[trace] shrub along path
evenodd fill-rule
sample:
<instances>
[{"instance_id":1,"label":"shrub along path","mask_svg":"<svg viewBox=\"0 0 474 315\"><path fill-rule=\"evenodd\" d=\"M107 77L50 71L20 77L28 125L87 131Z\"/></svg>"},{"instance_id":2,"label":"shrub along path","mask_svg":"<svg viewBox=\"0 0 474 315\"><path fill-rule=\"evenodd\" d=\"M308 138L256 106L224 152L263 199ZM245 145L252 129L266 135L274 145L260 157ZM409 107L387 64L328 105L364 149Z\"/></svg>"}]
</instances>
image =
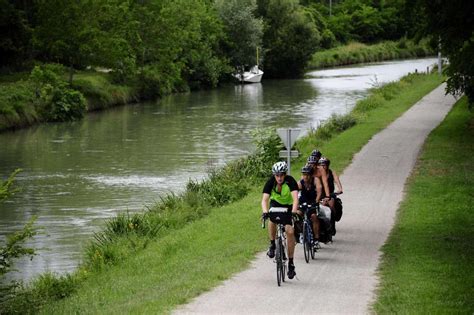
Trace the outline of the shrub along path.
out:
<instances>
[{"instance_id":1,"label":"shrub along path","mask_svg":"<svg viewBox=\"0 0 474 315\"><path fill-rule=\"evenodd\" d=\"M253 263L251 268L235 276L216 289L201 296L180 310L181 312L216 313L367 313L377 281L375 273L380 257L380 249L387 237L394 223L396 210L403 197L404 184L412 169L425 139L432 129L440 123L456 101L453 97L444 95L445 84L443 84L425 97L392 124L372 138L356 156L341 178L345 191L342 197L345 205L345 214L338 226L338 232L334 243L324 247L317 255L317 259L306 265L299 245L295 257L297 279L283 284L282 288L276 288L275 266L262 252ZM322 303L307 303L317 297Z\"/></svg>"}]
</instances>

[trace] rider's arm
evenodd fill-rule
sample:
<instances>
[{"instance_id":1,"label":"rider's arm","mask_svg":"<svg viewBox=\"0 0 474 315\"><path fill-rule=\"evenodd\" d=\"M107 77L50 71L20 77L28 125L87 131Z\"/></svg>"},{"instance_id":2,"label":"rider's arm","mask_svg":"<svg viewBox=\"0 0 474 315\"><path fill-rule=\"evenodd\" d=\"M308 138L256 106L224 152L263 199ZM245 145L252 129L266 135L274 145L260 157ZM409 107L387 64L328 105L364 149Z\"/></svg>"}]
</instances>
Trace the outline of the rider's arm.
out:
<instances>
[{"instance_id":1,"label":"rider's arm","mask_svg":"<svg viewBox=\"0 0 474 315\"><path fill-rule=\"evenodd\" d=\"M326 197L330 196L330 191L328 183L328 178L326 170L324 167L319 166L317 167L319 174L322 176L320 176Z\"/></svg>"},{"instance_id":2,"label":"rider's arm","mask_svg":"<svg viewBox=\"0 0 474 315\"><path fill-rule=\"evenodd\" d=\"M304 188L303 187L300 181L297 182L298 187L298 191L299 189L300 191Z\"/></svg>"},{"instance_id":3,"label":"rider's arm","mask_svg":"<svg viewBox=\"0 0 474 315\"><path fill-rule=\"evenodd\" d=\"M263 193L261 204L263 214L264 213L268 213L269 209L269 203L270 195L267 193Z\"/></svg>"},{"instance_id":4,"label":"rider's arm","mask_svg":"<svg viewBox=\"0 0 474 315\"><path fill-rule=\"evenodd\" d=\"M342 193L343 191L342 185L338 176L335 171L332 171L334 179L335 184L337 185L338 189L337 193Z\"/></svg>"},{"instance_id":5,"label":"rider's arm","mask_svg":"<svg viewBox=\"0 0 474 315\"><path fill-rule=\"evenodd\" d=\"M297 190L293 190L292 192L291 190L292 198L293 198L292 211L293 213L297 213L298 211L299 204L298 197L298 192Z\"/></svg>"},{"instance_id":6,"label":"rider's arm","mask_svg":"<svg viewBox=\"0 0 474 315\"><path fill-rule=\"evenodd\" d=\"M317 177L315 177L314 180L316 188L316 194L317 192L316 199L316 203L319 203L320 200L322 195L322 185L320 179Z\"/></svg>"}]
</instances>

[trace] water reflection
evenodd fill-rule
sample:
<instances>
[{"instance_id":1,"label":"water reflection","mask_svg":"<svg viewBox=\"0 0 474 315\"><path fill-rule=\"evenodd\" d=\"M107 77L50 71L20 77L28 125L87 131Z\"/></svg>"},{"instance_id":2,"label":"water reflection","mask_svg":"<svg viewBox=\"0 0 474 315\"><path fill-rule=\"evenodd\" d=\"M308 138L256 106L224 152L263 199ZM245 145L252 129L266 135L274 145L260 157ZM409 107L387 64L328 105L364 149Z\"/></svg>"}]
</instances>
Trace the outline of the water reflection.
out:
<instances>
[{"instance_id":1,"label":"water reflection","mask_svg":"<svg viewBox=\"0 0 474 315\"><path fill-rule=\"evenodd\" d=\"M23 260L19 267L23 272L12 276L26 279L45 270L60 272L72 270L81 258L81 248L106 219L121 211L139 211L165 193L180 190L189 178L202 179L209 165L219 165L246 154L252 150L250 131L258 127L298 127L306 129L329 117L333 113L344 113L350 110L358 99L363 98L373 83L395 80L406 73L433 63L435 59L425 59L310 72L305 80L267 80L260 84L238 86L230 85L214 90L168 96L159 101L121 107L90 114L80 122L43 125L15 132L0 134L0 174L10 174L16 167L24 170L16 179L22 191L0 206L0 235L5 235L20 227L33 215L38 215L38 225L45 229L29 244L38 249L39 254L33 261Z\"/></svg>"}]
</instances>

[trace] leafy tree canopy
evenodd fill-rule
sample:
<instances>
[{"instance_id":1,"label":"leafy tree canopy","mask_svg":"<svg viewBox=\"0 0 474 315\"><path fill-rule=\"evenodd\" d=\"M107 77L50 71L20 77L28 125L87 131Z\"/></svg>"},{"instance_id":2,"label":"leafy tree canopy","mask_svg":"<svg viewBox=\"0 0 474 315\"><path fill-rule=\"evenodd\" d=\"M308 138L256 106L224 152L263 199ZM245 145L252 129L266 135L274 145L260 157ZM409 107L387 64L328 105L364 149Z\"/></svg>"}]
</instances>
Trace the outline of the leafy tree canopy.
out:
<instances>
[{"instance_id":1,"label":"leafy tree canopy","mask_svg":"<svg viewBox=\"0 0 474 315\"><path fill-rule=\"evenodd\" d=\"M422 0L425 10L427 18L427 22L426 31L439 39L442 53L448 57L449 62L447 73L449 77L447 90L451 93L464 93L468 96L470 107L474 106L474 6L474 2L470 1L456 0Z\"/></svg>"}]
</instances>

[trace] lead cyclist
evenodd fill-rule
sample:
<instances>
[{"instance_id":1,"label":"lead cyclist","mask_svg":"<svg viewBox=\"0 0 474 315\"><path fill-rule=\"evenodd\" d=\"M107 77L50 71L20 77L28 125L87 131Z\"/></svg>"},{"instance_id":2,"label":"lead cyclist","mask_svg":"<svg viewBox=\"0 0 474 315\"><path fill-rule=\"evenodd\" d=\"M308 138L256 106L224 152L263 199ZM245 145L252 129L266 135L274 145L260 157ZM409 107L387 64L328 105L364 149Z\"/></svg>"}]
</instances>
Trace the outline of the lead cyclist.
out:
<instances>
[{"instance_id":1,"label":"lead cyclist","mask_svg":"<svg viewBox=\"0 0 474 315\"><path fill-rule=\"evenodd\" d=\"M272 217L269 213L269 209L272 207L283 207L288 209L287 213L279 214L281 216L280 220L285 224L285 231L287 235L288 253L289 258L288 269L288 278L293 279L296 274L293 258L295 246L296 244L294 230L292 222L292 213L298 213L298 186L296 181L292 176L287 175L288 167L286 162L278 162L273 165L272 170L273 175L266 183L263 189L263 194L261 204L263 217L270 216L270 221L268 227L270 243L270 246L267 253L268 257L273 258L275 257L275 248L276 224L272 221Z\"/></svg>"}]
</instances>

